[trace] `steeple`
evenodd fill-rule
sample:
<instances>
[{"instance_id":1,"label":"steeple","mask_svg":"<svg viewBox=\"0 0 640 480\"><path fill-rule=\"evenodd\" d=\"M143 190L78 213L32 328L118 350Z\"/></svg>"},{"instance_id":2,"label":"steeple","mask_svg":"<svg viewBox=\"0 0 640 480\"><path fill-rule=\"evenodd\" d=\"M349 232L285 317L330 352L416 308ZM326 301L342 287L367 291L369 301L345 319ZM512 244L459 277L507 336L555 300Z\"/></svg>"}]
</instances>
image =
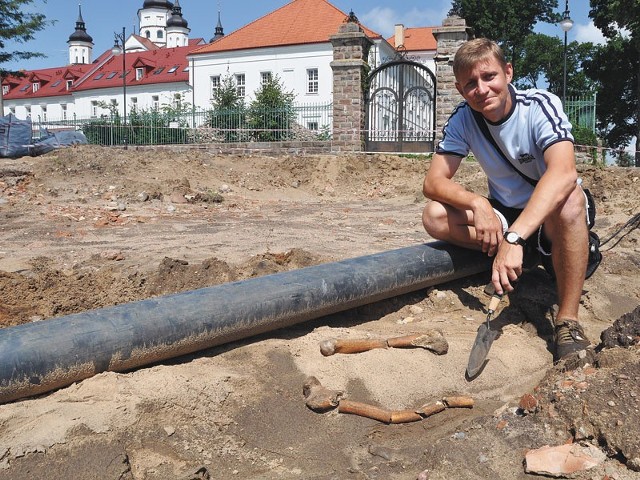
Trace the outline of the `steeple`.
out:
<instances>
[{"instance_id":1,"label":"steeple","mask_svg":"<svg viewBox=\"0 0 640 480\"><path fill-rule=\"evenodd\" d=\"M179 0L176 0L174 6L172 10L172 15L167 22L167 26L174 26L186 28L188 27L188 22L184 19L182 14L182 10L179 3Z\"/></svg>"},{"instance_id":2,"label":"steeple","mask_svg":"<svg viewBox=\"0 0 640 480\"><path fill-rule=\"evenodd\" d=\"M142 8L138 10L139 26L139 35L148 39L158 46L163 47L167 46L167 20L171 17L174 6L173 2L165 0L145 0Z\"/></svg>"},{"instance_id":3,"label":"steeple","mask_svg":"<svg viewBox=\"0 0 640 480\"><path fill-rule=\"evenodd\" d=\"M167 21L167 47L176 47L188 45L188 35L190 31L188 27L188 22L182 17L182 10L179 3L179 0L176 0L172 10L172 14Z\"/></svg>"},{"instance_id":4,"label":"steeple","mask_svg":"<svg viewBox=\"0 0 640 480\"><path fill-rule=\"evenodd\" d=\"M69 64L87 64L92 62L91 58L93 43L92 37L87 33L85 23L82 16L81 5L79 5L79 14L76 23L76 28L74 33L70 35L67 43L69 44Z\"/></svg>"},{"instance_id":5,"label":"steeple","mask_svg":"<svg viewBox=\"0 0 640 480\"><path fill-rule=\"evenodd\" d=\"M220 2L218 2L218 20L217 24L215 28L215 32L213 37L210 41L210 43L215 41L224 36L223 25L222 27L221 19L220 6Z\"/></svg>"}]
</instances>

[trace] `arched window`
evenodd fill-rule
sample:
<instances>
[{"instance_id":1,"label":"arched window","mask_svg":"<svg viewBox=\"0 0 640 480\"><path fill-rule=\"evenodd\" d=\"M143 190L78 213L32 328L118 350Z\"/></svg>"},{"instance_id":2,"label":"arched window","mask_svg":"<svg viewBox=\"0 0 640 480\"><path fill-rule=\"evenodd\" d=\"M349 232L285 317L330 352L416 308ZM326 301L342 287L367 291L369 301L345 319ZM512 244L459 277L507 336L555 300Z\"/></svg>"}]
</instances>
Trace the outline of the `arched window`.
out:
<instances>
[{"instance_id":1,"label":"arched window","mask_svg":"<svg viewBox=\"0 0 640 480\"><path fill-rule=\"evenodd\" d=\"M147 30L145 33L146 38L149 39L150 39L150 31Z\"/></svg>"},{"instance_id":2,"label":"arched window","mask_svg":"<svg viewBox=\"0 0 640 480\"><path fill-rule=\"evenodd\" d=\"M158 39L162 39L164 35L164 31L162 30L158 30L157 33L157 37Z\"/></svg>"}]
</instances>

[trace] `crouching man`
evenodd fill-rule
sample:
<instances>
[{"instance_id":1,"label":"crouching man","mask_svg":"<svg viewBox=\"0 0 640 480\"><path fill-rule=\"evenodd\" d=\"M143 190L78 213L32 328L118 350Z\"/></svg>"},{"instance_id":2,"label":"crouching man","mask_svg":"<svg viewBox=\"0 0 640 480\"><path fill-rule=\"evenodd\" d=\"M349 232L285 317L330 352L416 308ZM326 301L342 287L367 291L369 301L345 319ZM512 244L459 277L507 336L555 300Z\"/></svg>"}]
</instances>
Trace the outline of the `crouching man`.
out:
<instances>
[{"instance_id":1,"label":"crouching man","mask_svg":"<svg viewBox=\"0 0 640 480\"><path fill-rule=\"evenodd\" d=\"M537 250L550 257L556 279L559 304L555 328L555 360L560 359L572 353L586 348L590 343L578 321L579 306L588 260L588 231L584 193L578 181L571 128L558 97L548 92L536 89L519 91L512 86L513 69L498 45L487 39L480 38L465 42L456 53L453 66L457 89L465 101L457 106L448 120L424 181L423 192L430 201L423 211L423 223L427 233L434 238L481 251L494 258L492 269L492 282L497 293L511 292L523 269L523 262L527 253ZM488 177L489 198L469 191L455 181L454 176L462 161L471 151Z\"/></svg>"}]
</instances>

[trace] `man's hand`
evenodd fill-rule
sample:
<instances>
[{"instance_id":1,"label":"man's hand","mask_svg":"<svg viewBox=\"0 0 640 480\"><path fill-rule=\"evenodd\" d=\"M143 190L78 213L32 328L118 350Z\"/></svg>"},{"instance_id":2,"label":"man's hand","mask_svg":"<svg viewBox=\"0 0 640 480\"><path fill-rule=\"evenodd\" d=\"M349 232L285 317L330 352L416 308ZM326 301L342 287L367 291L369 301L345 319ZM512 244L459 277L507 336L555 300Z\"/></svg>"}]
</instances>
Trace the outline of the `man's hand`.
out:
<instances>
[{"instance_id":1,"label":"man's hand","mask_svg":"<svg viewBox=\"0 0 640 480\"><path fill-rule=\"evenodd\" d=\"M472 209L473 215L473 224L476 234L476 242L481 246L481 250L490 256L494 256L503 238L503 228L502 223L495 213L492 206L486 198L478 196L478 200L474 202Z\"/></svg>"},{"instance_id":2,"label":"man's hand","mask_svg":"<svg viewBox=\"0 0 640 480\"><path fill-rule=\"evenodd\" d=\"M495 288L497 294L501 294L513 291L515 283L522 273L522 268L524 252L524 247L520 245L514 245L502 240L499 247L497 255L493 263L492 274L492 282Z\"/></svg>"}]
</instances>

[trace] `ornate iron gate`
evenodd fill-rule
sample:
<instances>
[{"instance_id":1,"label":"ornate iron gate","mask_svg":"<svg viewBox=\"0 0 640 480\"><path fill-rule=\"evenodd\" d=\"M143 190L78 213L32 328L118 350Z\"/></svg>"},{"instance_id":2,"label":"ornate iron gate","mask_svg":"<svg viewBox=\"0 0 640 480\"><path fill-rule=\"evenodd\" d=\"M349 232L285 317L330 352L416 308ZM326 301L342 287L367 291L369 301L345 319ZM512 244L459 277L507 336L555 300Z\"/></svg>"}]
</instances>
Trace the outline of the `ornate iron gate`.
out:
<instances>
[{"instance_id":1,"label":"ornate iron gate","mask_svg":"<svg viewBox=\"0 0 640 480\"><path fill-rule=\"evenodd\" d=\"M369 90L367 100L366 151L395 152L412 152L416 153L433 151L435 138L435 76L427 67L419 63L406 60L396 60L384 64L371 72L368 78Z\"/></svg>"}]
</instances>

